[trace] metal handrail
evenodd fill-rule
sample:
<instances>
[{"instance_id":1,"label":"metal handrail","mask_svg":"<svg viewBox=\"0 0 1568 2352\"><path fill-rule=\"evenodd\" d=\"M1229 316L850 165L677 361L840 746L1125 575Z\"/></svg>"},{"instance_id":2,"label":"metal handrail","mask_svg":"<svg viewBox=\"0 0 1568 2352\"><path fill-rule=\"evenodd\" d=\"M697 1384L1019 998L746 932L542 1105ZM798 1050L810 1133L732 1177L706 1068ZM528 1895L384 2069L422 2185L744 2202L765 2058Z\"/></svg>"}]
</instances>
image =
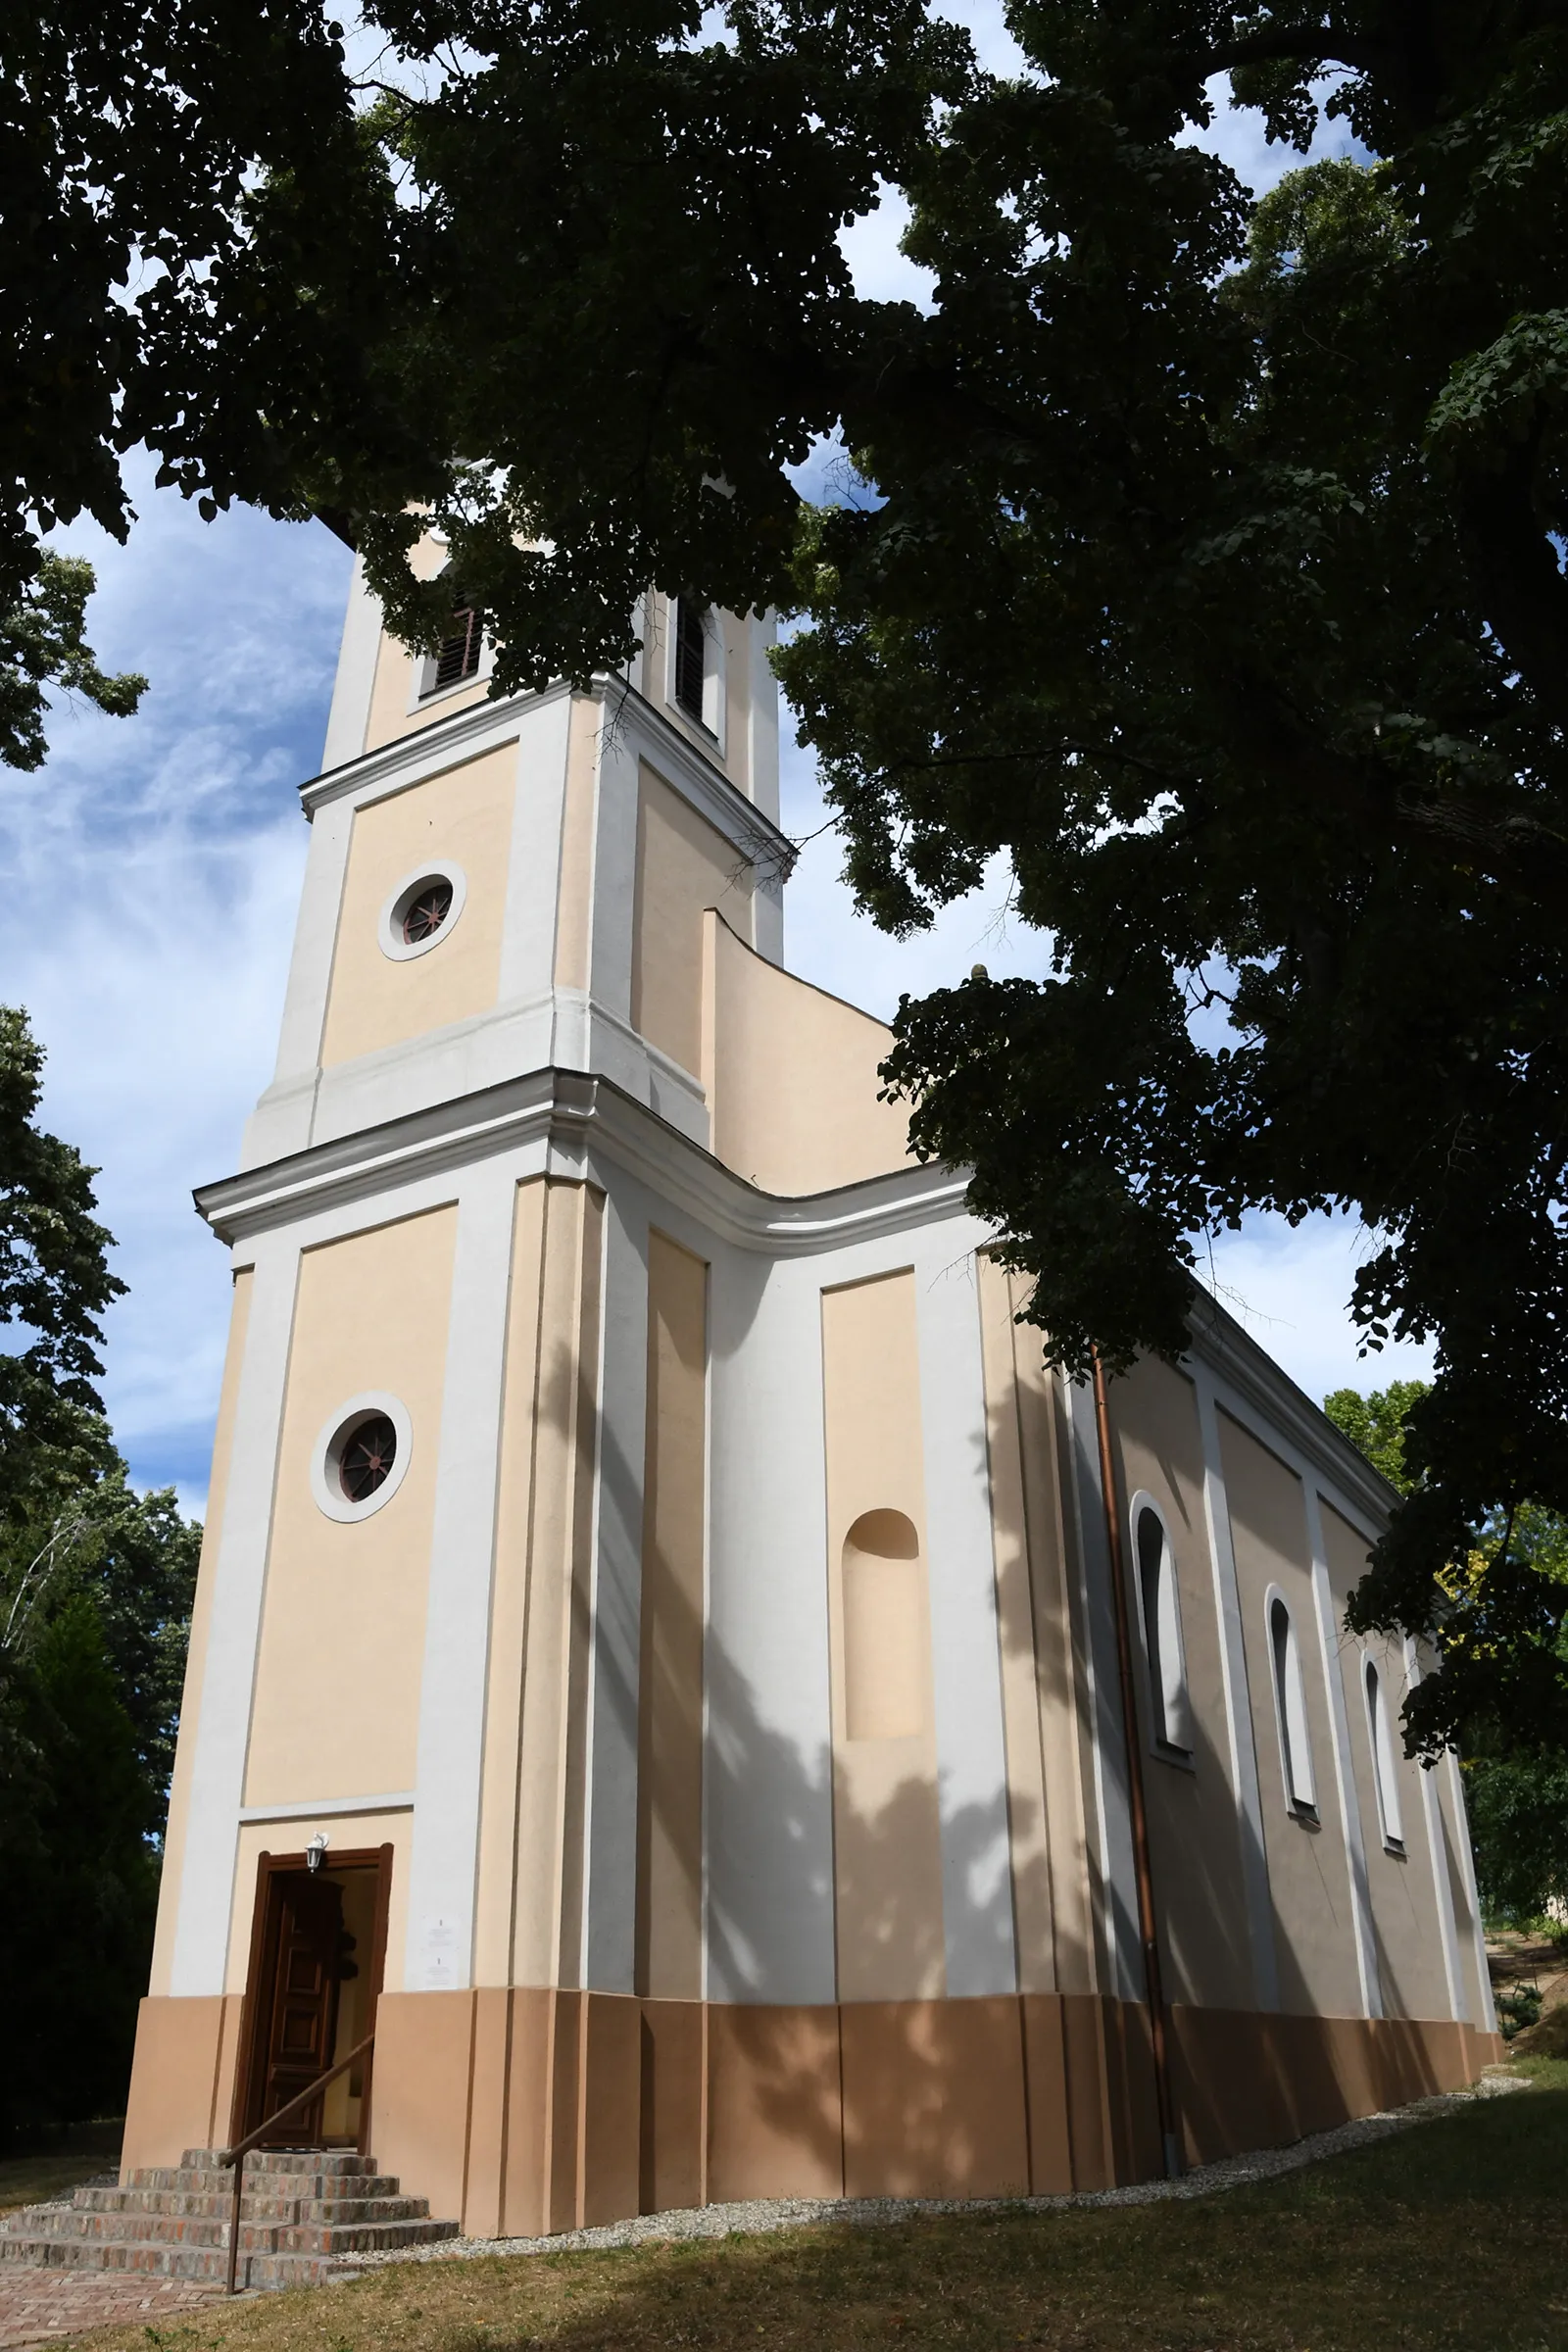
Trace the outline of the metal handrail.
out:
<instances>
[{"instance_id":1,"label":"metal handrail","mask_svg":"<svg viewBox=\"0 0 1568 2352\"><path fill-rule=\"evenodd\" d=\"M229 2237L226 2292L231 2298L235 2293L245 2156L280 2124L307 2105L329 2083L346 2071L372 2046L375 2036L373 2030L352 2051L269 2117L241 2141L217 2153L216 2162L220 2167L234 2166L235 2176Z\"/></svg>"}]
</instances>

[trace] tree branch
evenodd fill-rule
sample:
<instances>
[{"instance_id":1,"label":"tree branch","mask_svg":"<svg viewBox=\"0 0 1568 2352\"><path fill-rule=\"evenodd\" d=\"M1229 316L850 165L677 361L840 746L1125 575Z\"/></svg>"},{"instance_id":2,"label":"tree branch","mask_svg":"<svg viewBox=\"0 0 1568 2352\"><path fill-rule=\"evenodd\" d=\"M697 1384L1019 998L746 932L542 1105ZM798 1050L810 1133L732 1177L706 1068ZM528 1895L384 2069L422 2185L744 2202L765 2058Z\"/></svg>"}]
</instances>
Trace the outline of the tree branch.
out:
<instances>
[{"instance_id":1,"label":"tree branch","mask_svg":"<svg viewBox=\"0 0 1568 2352\"><path fill-rule=\"evenodd\" d=\"M1303 63L1336 63L1370 73L1390 62L1388 45L1329 24L1285 26L1213 47L1191 61L1204 77L1247 65L1295 60Z\"/></svg>"}]
</instances>

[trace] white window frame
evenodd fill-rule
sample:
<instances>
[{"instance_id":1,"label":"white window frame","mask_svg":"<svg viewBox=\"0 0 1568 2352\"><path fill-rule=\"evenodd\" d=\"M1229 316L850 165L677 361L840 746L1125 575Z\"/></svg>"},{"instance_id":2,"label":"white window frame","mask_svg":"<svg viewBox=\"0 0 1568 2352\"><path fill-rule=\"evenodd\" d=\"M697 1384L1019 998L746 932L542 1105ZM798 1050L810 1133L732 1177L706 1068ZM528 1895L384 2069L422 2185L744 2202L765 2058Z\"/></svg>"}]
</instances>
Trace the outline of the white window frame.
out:
<instances>
[{"instance_id":1,"label":"white window frame","mask_svg":"<svg viewBox=\"0 0 1568 2352\"><path fill-rule=\"evenodd\" d=\"M463 868L450 858L432 858L406 872L384 901L378 918L377 935L382 954L392 961L412 961L443 945L457 927L466 902L466 879ZM423 940L410 941L403 937L402 920L408 904L422 888L444 882L453 894L448 915L435 931Z\"/></svg>"},{"instance_id":2,"label":"white window frame","mask_svg":"<svg viewBox=\"0 0 1568 2352\"><path fill-rule=\"evenodd\" d=\"M1362 1681L1374 1788L1382 1841L1386 1851L1402 1859L1406 1853L1402 1825L1402 1815L1391 1731L1385 1672L1368 1652L1362 1651Z\"/></svg>"},{"instance_id":3,"label":"white window frame","mask_svg":"<svg viewBox=\"0 0 1568 2352\"><path fill-rule=\"evenodd\" d=\"M726 685L726 650L718 609L710 606L703 609L704 654L704 712L702 722L695 720L676 697L676 660L678 637L678 597L663 598L665 627L663 700L670 714L710 751L716 745L718 760L725 758Z\"/></svg>"},{"instance_id":4,"label":"white window frame","mask_svg":"<svg viewBox=\"0 0 1568 2352\"><path fill-rule=\"evenodd\" d=\"M1319 1821L1301 1648L1294 1612L1280 1585L1271 1583L1264 1598L1264 1635L1274 1696L1282 1783L1287 1810L1297 1819L1315 1825ZM1276 1612L1283 1616L1286 1636L1282 1653L1276 1636Z\"/></svg>"},{"instance_id":5,"label":"white window frame","mask_svg":"<svg viewBox=\"0 0 1568 2352\"><path fill-rule=\"evenodd\" d=\"M358 1524L386 1506L394 1497L408 1473L413 1450L413 1425L408 1409L400 1398L390 1393L368 1390L345 1399L319 1430L311 1458L310 1476L313 1496L322 1515L340 1524ZM391 1421L397 1436L393 1465L380 1487L362 1500L354 1501L343 1490L338 1472L343 1448L357 1428L366 1421L383 1415Z\"/></svg>"},{"instance_id":6,"label":"white window frame","mask_svg":"<svg viewBox=\"0 0 1568 2352\"><path fill-rule=\"evenodd\" d=\"M1150 1750L1165 1762L1189 1770L1195 1770L1193 1709L1185 1647L1177 1559L1165 1512L1153 1496L1142 1489L1132 1498L1128 1512L1134 1603L1144 1662L1145 1686L1151 1724ZM1151 1644L1140 1529L1146 1513L1160 1527L1161 1544L1156 1606L1159 1651L1157 1662Z\"/></svg>"}]
</instances>

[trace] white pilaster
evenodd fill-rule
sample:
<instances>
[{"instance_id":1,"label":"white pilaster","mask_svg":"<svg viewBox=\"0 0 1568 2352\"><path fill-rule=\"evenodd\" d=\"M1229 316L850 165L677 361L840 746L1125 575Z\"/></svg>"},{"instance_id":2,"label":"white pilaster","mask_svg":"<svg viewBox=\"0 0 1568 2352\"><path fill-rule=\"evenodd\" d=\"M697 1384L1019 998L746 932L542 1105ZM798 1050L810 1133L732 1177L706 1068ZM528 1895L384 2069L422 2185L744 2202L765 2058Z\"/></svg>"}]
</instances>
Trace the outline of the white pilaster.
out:
<instances>
[{"instance_id":1,"label":"white pilaster","mask_svg":"<svg viewBox=\"0 0 1568 2352\"><path fill-rule=\"evenodd\" d=\"M1327 1690L1333 1731L1332 1752L1347 1864L1362 2014L1374 2019L1383 2013L1362 1826L1356 1792L1347 1709L1340 1666L1340 1628L1330 1581L1319 1493L1309 1473L1303 1479L1321 1666Z\"/></svg>"},{"instance_id":2,"label":"white pilaster","mask_svg":"<svg viewBox=\"0 0 1568 2352\"><path fill-rule=\"evenodd\" d=\"M1458 1936L1434 1770L1420 1769L1419 1778L1446 1982L1451 2015L1456 2022L1470 2022L1459 1953ZM1422 1677L1414 1642L1407 1637L1402 1646L1408 1688L1412 1692Z\"/></svg>"},{"instance_id":3,"label":"white pilaster","mask_svg":"<svg viewBox=\"0 0 1568 2352\"><path fill-rule=\"evenodd\" d=\"M363 752L368 722L381 629L381 610L365 586L363 560L356 556L350 586L347 609L322 759L323 773L356 758Z\"/></svg>"},{"instance_id":4,"label":"white pilaster","mask_svg":"<svg viewBox=\"0 0 1568 2352\"><path fill-rule=\"evenodd\" d=\"M470 1982L501 1412L515 1187L510 1170L492 1165L475 1172L464 1187L459 1210L436 1482L417 1744L416 1794L410 1870L408 1945L403 1982L411 1989L448 1989Z\"/></svg>"},{"instance_id":5,"label":"white pilaster","mask_svg":"<svg viewBox=\"0 0 1568 2352\"><path fill-rule=\"evenodd\" d=\"M221 1525L190 1786L190 1801L170 1990L178 1996L219 1994L224 1985L237 1844L298 1270L299 1250L292 1237L265 1237L255 1249L252 1298L236 1401L230 1472Z\"/></svg>"},{"instance_id":6,"label":"white pilaster","mask_svg":"<svg viewBox=\"0 0 1568 2352\"><path fill-rule=\"evenodd\" d=\"M955 1997L1016 1991L1017 1972L1009 1863L1005 1751L978 1293L973 1253L953 1259L946 1250L917 1269L918 1348L925 1477L930 1609L948 1993Z\"/></svg>"},{"instance_id":7,"label":"white pilaster","mask_svg":"<svg viewBox=\"0 0 1568 2352\"><path fill-rule=\"evenodd\" d=\"M712 1379L710 1613L706 1664L709 1998L812 2004L835 1999L834 1867L820 1285L828 1276L819 1260L772 1263L755 1251L719 1248L713 1255L710 1291Z\"/></svg>"},{"instance_id":8,"label":"white pilaster","mask_svg":"<svg viewBox=\"0 0 1568 2352\"><path fill-rule=\"evenodd\" d=\"M559 695L527 709L519 720L517 769L497 1001L504 1006L514 1000L535 1001L547 997L553 987L571 706L569 699Z\"/></svg>"},{"instance_id":9,"label":"white pilaster","mask_svg":"<svg viewBox=\"0 0 1568 2352\"><path fill-rule=\"evenodd\" d=\"M642 1533L647 1401L648 1226L637 1188L621 1186L607 1200L598 1511L590 1632L587 1819L585 1838L585 1984L595 1990L631 1993L635 1984L635 1954Z\"/></svg>"},{"instance_id":10,"label":"white pilaster","mask_svg":"<svg viewBox=\"0 0 1568 2352\"><path fill-rule=\"evenodd\" d=\"M1204 1507L1218 1629L1230 1780L1236 1804L1255 2001L1260 2010L1276 2010L1280 2002L1272 1903L1237 1570L1223 1471L1223 1459L1212 1385L1200 1367L1194 1367L1204 1462Z\"/></svg>"},{"instance_id":11,"label":"white pilaster","mask_svg":"<svg viewBox=\"0 0 1568 2352\"><path fill-rule=\"evenodd\" d=\"M240 1165L257 1166L307 1147L314 1139L315 1110L323 1031L354 816L353 804L341 800L322 807L313 821L273 1078L248 1124Z\"/></svg>"},{"instance_id":12,"label":"white pilaster","mask_svg":"<svg viewBox=\"0 0 1568 2352\"><path fill-rule=\"evenodd\" d=\"M1144 1999L1145 1983L1138 1916L1126 1746L1119 1696L1115 1623L1093 1392L1086 1384L1066 1385L1079 1569L1079 1607L1084 1639L1087 1690L1092 1725L1097 1854L1102 1926L1113 1995L1125 1999Z\"/></svg>"},{"instance_id":13,"label":"white pilaster","mask_svg":"<svg viewBox=\"0 0 1568 2352\"><path fill-rule=\"evenodd\" d=\"M778 689L767 657L777 638L777 615L771 612L753 616L747 625L751 655L750 703L751 714L747 771L751 797L760 811L776 824L779 820L780 805ZM760 953L769 953L759 941Z\"/></svg>"},{"instance_id":14,"label":"white pilaster","mask_svg":"<svg viewBox=\"0 0 1568 2352\"><path fill-rule=\"evenodd\" d=\"M1472 1925L1473 1962L1482 2014L1475 2022L1481 2031L1496 2034L1497 2024L1491 1984L1490 1970L1462 1778L1457 1754L1450 1748L1446 1757L1455 1828L1455 1843Z\"/></svg>"}]
</instances>

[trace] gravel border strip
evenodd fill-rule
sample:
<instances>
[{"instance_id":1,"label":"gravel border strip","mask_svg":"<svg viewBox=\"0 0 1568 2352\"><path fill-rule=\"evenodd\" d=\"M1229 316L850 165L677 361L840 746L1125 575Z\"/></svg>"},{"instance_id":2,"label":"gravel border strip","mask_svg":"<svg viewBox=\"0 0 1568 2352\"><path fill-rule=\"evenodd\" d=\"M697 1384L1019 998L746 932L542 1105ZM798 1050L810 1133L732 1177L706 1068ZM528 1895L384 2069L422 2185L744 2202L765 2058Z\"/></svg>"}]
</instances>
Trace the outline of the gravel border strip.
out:
<instances>
[{"instance_id":1,"label":"gravel border strip","mask_svg":"<svg viewBox=\"0 0 1568 2352\"><path fill-rule=\"evenodd\" d=\"M1371 2115L1284 2146L1222 2159L1173 2180L1157 2180L1105 2190L1032 2197L957 2199L896 2198L754 2200L665 2212L545 2236L503 2239L455 2238L419 2248L340 2256L340 2279L398 2264L524 2256L566 2251L618 2249L667 2241L716 2239L830 2223L846 2226L883 2226L928 2215L1004 2211L1050 2213L1081 2208L1131 2206L1208 2195L1286 2174L1469 2107L1476 2099L1529 2088L1525 2078L1496 2074L1483 2077L1472 2089L1425 2097L1397 2110Z\"/></svg>"}]
</instances>

